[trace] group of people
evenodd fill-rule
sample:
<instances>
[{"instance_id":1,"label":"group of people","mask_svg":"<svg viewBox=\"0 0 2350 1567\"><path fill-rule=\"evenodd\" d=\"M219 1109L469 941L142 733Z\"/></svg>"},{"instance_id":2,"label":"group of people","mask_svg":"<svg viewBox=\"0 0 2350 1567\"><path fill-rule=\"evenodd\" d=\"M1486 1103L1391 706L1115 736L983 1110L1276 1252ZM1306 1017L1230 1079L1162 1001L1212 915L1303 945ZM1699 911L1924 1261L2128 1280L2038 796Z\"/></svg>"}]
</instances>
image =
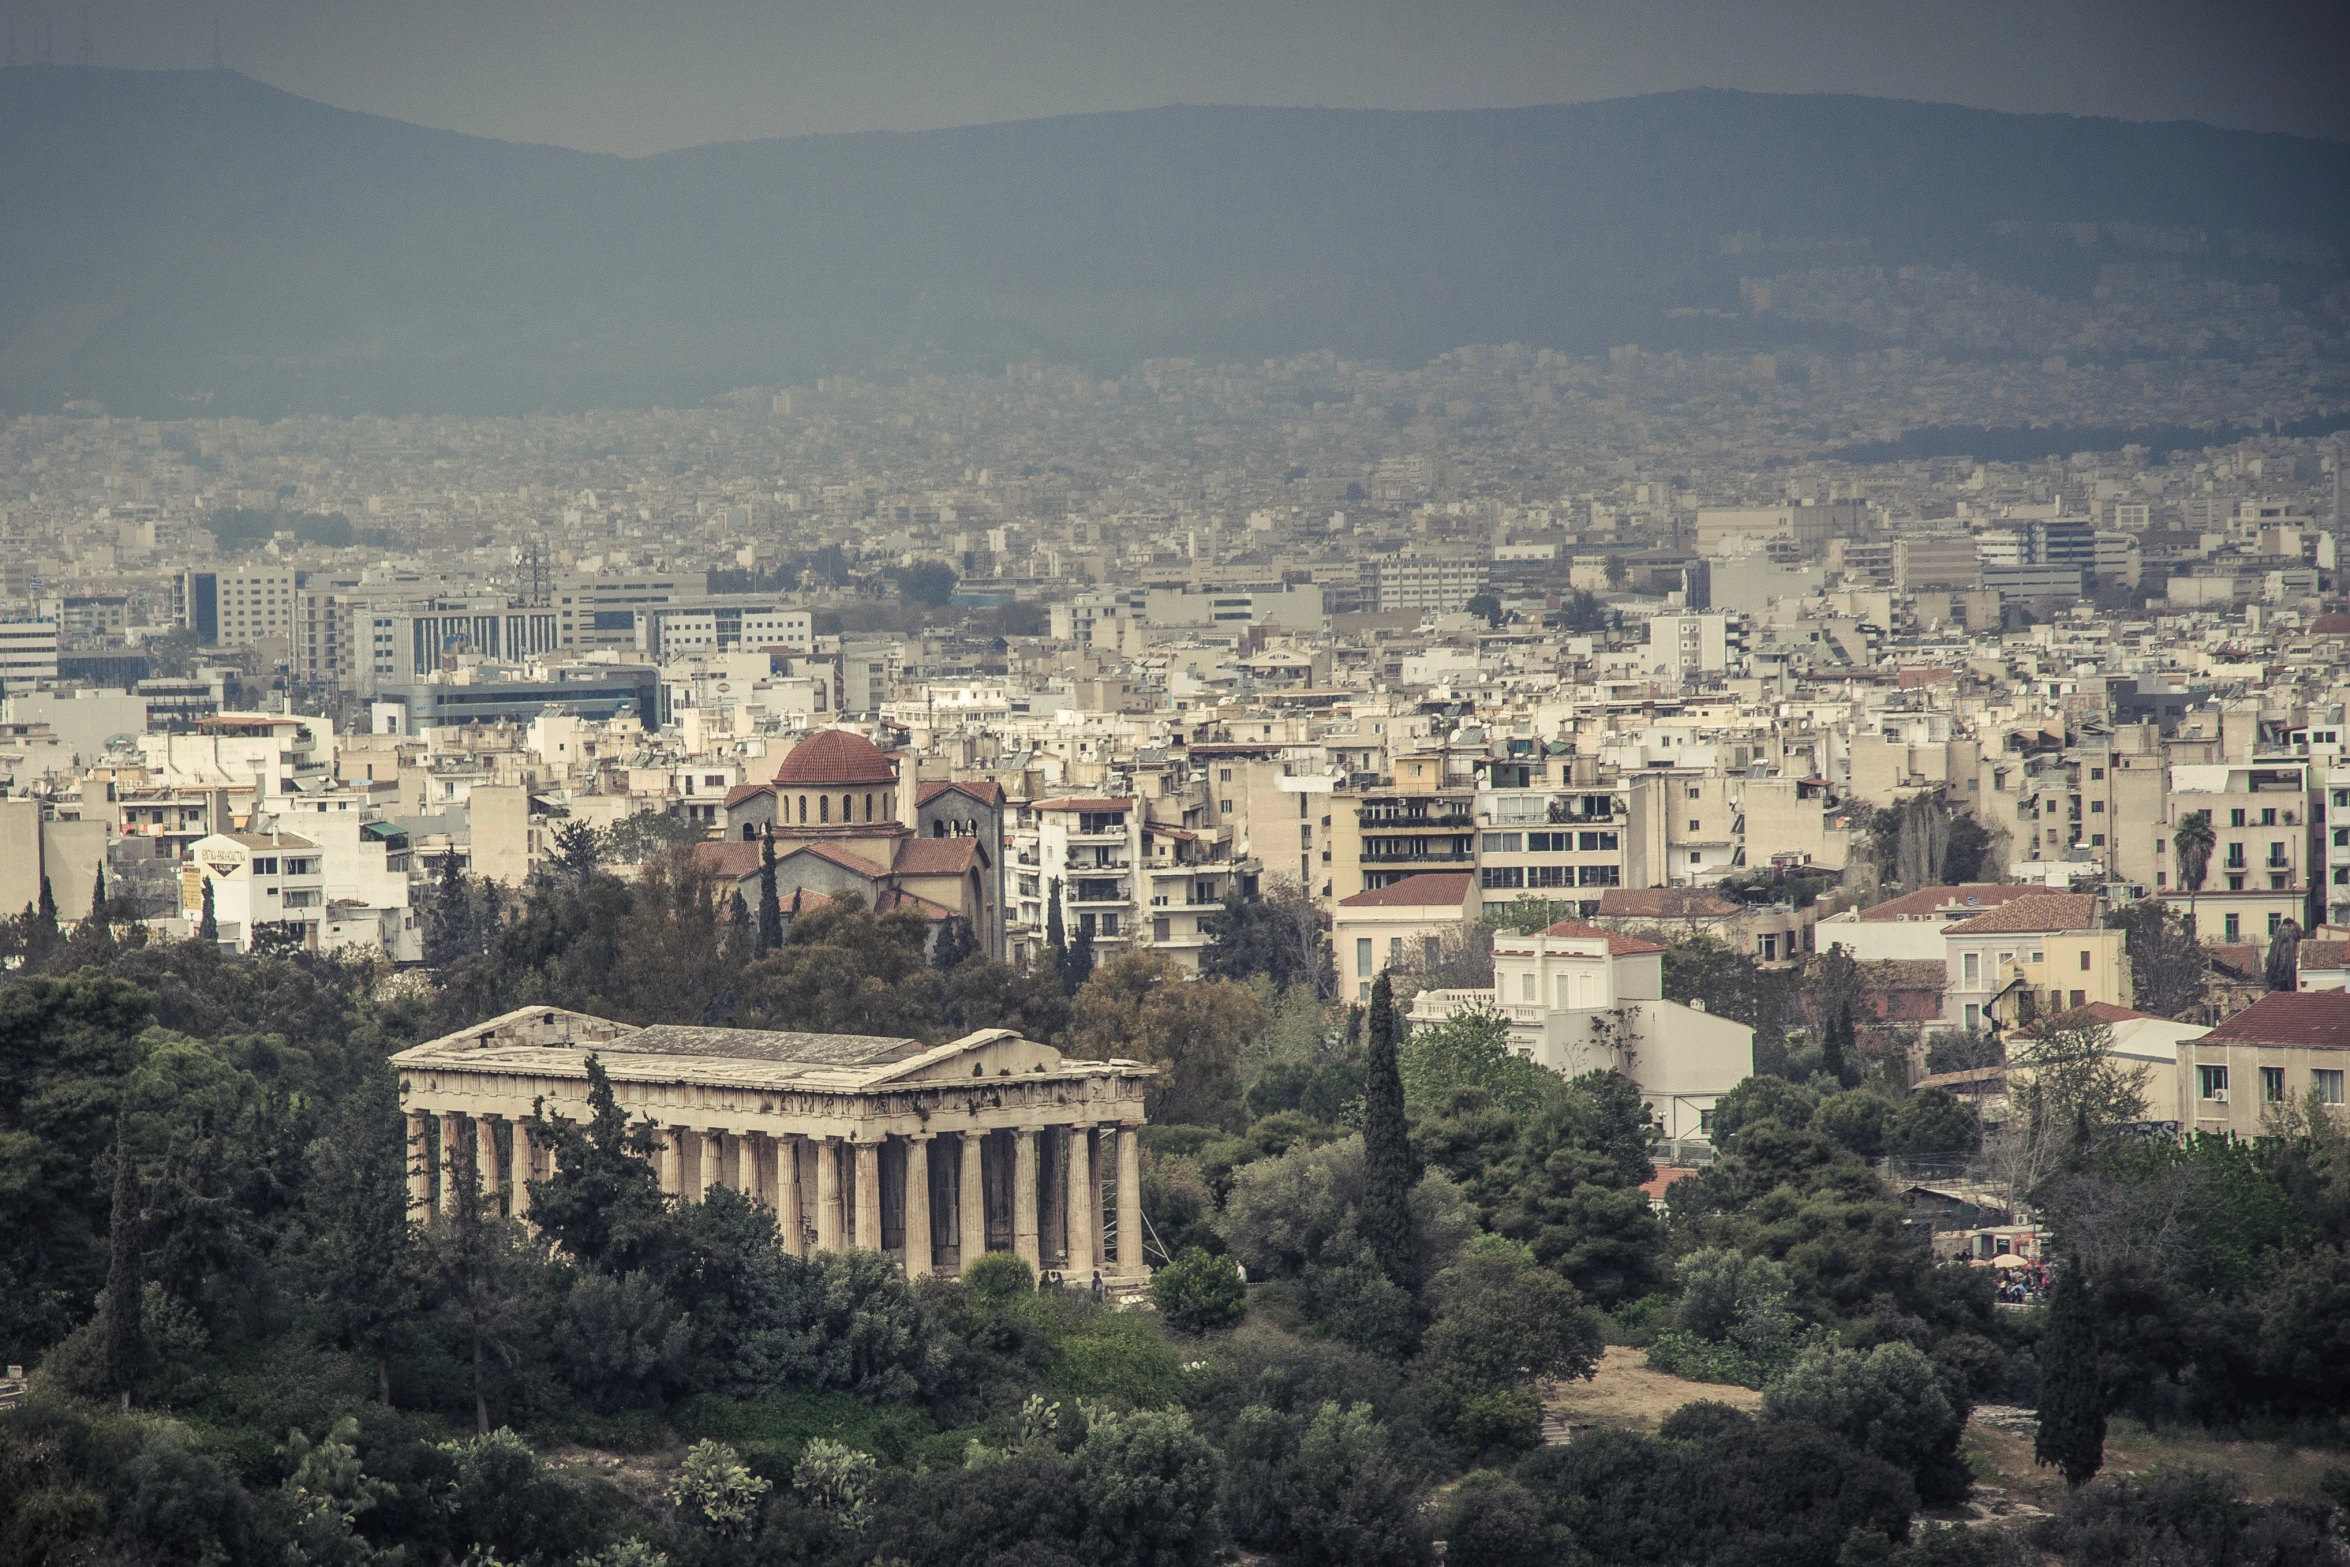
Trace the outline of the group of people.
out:
<instances>
[{"instance_id":1,"label":"group of people","mask_svg":"<svg viewBox=\"0 0 2350 1567\"><path fill-rule=\"evenodd\" d=\"M1039 1293L1049 1289L1066 1291L1071 1289L1086 1290L1086 1286L1073 1286L1067 1281L1063 1272L1055 1270L1047 1272L1040 1272L1037 1279L1037 1286ZM1089 1293L1097 1304L1105 1299L1105 1285L1100 1271L1096 1269L1092 1274Z\"/></svg>"}]
</instances>

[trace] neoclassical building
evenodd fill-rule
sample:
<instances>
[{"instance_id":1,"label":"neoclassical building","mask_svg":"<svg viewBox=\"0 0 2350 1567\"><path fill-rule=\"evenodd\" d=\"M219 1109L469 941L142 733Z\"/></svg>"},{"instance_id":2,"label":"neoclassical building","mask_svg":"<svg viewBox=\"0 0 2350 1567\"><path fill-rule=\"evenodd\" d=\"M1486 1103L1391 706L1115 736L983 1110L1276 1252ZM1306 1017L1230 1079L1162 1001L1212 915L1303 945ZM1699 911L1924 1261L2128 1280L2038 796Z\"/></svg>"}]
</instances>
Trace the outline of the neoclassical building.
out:
<instances>
[{"instance_id":1,"label":"neoclassical building","mask_svg":"<svg viewBox=\"0 0 2350 1567\"><path fill-rule=\"evenodd\" d=\"M640 1028L562 1009L533 1006L395 1054L408 1125L411 1203L426 1215L452 1207L459 1177L473 1173L493 1210L528 1220L531 1181L552 1174L554 1151L529 1135L535 1105L558 1121L588 1118L589 1058L599 1059L630 1122L654 1125L661 1189L690 1202L723 1185L777 1211L785 1247L796 1255L856 1247L889 1253L912 1275L958 1272L991 1249L1014 1252L1039 1270L1123 1283L1148 1277L1141 1246L1139 1135L1148 1067L1132 1061L1075 1061L1006 1029L983 1030L936 1047L914 1039L663 1025Z\"/></svg>"}]
</instances>

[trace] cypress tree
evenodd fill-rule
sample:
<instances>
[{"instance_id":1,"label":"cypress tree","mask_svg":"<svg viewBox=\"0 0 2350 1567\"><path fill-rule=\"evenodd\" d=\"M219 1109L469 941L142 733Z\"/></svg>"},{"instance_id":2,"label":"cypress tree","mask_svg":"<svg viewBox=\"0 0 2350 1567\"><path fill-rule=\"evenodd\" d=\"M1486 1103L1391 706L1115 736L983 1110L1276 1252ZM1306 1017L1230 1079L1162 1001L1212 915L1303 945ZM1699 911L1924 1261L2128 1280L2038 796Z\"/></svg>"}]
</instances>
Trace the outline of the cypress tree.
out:
<instances>
[{"instance_id":1,"label":"cypress tree","mask_svg":"<svg viewBox=\"0 0 2350 1567\"><path fill-rule=\"evenodd\" d=\"M2060 1468L2069 1486L2078 1487L2094 1477L2102 1466L2107 1420L2093 1313L2085 1269L2077 1258L2063 1260L2056 1271L2044 1335L2038 1351L2042 1371L2035 1453L2037 1463Z\"/></svg>"},{"instance_id":2,"label":"cypress tree","mask_svg":"<svg viewBox=\"0 0 2350 1567\"><path fill-rule=\"evenodd\" d=\"M1069 957L1061 899L1061 881L1054 877L1048 884L1045 942L1045 954L1066 994L1068 990Z\"/></svg>"},{"instance_id":3,"label":"cypress tree","mask_svg":"<svg viewBox=\"0 0 2350 1567\"><path fill-rule=\"evenodd\" d=\"M1407 1292L1418 1288L1416 1252L1409 1200L1416 1176L1409 1144L1399 1060L1400 1035L1389 976L1382 972L1373 985L1367 1022L1368 1043L1365 1076L1365 1190L1361 1213L1362 1233L1389 1279Z\"/></svg>"},{"instance_id":4,"label":"cypress tree","mask_svg":"<svg viewBox=\"0 0 2350 1567\"><path fill-rule=\"evenodd\" d=\"M1067 949L1063 988L1073 996L1089 980L1096 962L1094 934L1091 928L1081 924L1074 943Z\"/></svg>"},{"instance_id":5,"label":"cypress tree","mask_svg":"<svg viewBox=\"0 0 2350 1567\"><path fill-rule=\"evenodd\" d=\"M128 1139L127 1104L118 1104L113 1189L109 1231L110 1253L107 1286L101 1324L101 1351L107 1382L119 1395L123 1409L129 1408L142 1342L143 1281L141 1275L136 1179Z\"/></svg>"},{"instance_id":6,"label":"cypress tree","mask_svg":"<svg viewBox=\"0 0 2350 1567\"><path fill-rule=\"evenodd\" d=\"M217 944L219 934L215 911L214 891L211 879L207 876L201 883L202 897L201 913L196 938L209 944Z\"/></svg>"},{"instance_id":7,"label":"cypress tree","mask_svg":"<svg viewBox=\"0 0 2350 1567\"><path fill-rule=\"evenodd\" d=\"M783 917L779 899L776 872L776 859L770 823L763 836L762 846L756 954L762 957L781 945L783 940Z\"/></svg>"},{"instance_id":8,"label":"cypress tree","mask_svg":"<svg viewBox=\"0 0 2350 1567\"><path fill-rule=\"evenodd\" d=\"M108 899L108 892L102 862L95 871L92 895L91 918L105 922Z\"/></svg>"}]
</instances>

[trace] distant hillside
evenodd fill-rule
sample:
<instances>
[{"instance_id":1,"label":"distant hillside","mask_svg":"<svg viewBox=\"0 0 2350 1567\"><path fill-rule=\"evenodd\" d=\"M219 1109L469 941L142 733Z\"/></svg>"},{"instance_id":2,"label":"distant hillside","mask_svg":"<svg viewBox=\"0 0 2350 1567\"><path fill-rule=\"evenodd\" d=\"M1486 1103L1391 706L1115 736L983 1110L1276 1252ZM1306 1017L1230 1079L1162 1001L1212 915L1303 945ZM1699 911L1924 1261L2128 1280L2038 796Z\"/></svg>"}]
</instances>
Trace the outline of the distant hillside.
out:
<instances>
[{"instance_id":1,"label":"distant hillside","mask_svg":"<svg viewBox=\"0 0 2350 1567\"><path fill-rule=\"evenodd\" d=\"M1469 341L1520 341L1586 353L1608 345L1767 346L1800 329L1736 314L1739 278L1830 262L1965 264L2051 292L2081 294L2110 260L2176 259L2314 299L2342 276L2350 242L2350 146L2197 127L2010 115L1885 100L1688 92L1566 107L1449 114L1185 107L939 131L745 142L634 160L484 140L333 109L225 72L136 72L27 66L0 74L0 406L23 411L94 397L119 412L478 411L695 400L731 386L785 382L911 352L940 369L1038 357L1114 368L1149 354L1248 359L1318 347L1409 362Z\"/></svg>"}]
</instances>

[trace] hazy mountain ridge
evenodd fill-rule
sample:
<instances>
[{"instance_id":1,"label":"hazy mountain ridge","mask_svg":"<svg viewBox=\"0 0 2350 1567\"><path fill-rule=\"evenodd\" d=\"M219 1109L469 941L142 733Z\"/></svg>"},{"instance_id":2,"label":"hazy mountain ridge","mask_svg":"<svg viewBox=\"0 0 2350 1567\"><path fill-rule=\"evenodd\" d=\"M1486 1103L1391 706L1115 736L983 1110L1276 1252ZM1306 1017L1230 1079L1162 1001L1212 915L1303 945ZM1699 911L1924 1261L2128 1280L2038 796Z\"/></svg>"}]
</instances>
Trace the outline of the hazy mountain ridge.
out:
<instances>
[{"instance_id":1,"label":"hazy mountain ridge","mask_svg":"<svg viewBox=\"0 0 2350 1567\"><path fill-rule=\"evenodd\" d=\"M1738 278L1825 262L1965 266L2054 293L2084 292L2110 260L2173 260L2312 300L2343 276L2350 245L2350 146L2202 127L2010 115L1884 100L1690 92L1553 108L1449 113L1181 108L952 129L724 144L634 160L462 136L317 105L229 73L95 71L31 66L0 76L0 406L39 410L82 395L129 413L476 410L693 400L733 385L787 382L915 347L944 369L1037 357L1116 367L1147 353L1247 359L1319 347L1410 362L1464 342L1516 340L1588 353L1614 342L1733 346L1844 340L1834 331L1760 318L1664 317L1669 308L1739 311ZM2087 245L2049 225L2107 224Z\"/></svg>"}]
</instances>

